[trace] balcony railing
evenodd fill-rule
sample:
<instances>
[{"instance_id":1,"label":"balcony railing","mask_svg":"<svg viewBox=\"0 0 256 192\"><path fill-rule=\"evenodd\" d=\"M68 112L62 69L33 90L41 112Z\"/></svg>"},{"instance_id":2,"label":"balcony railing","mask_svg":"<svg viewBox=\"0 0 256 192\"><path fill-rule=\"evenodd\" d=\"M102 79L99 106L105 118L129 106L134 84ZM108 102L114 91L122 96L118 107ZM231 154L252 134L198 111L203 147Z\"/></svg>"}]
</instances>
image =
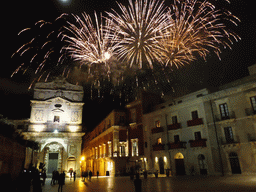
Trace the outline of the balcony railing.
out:
<instances>
[{"instance_id":1,"label":"balcony railing","mask_svg":"<svg viewBox=\"0 0 256 192\"><path fill-rule=\"evenodd\" d=\"M169 150L173 149L186 148L186 143L188 142L175 142L171 143L168 143L168 148Z\"/></svg>"},{"instance_id":2,"label":"balcony railing","mask_svg":"<svg viewBox=\"0 0 256 192\"><path fill-rule=\"evenodd\" d=\"M246 116L251 116L256 114L256 111L252 108L246 108L245 110Z\"/></svg>"},{"instance_id":3,"label":"balcony railing","mask_svg":"<svg viewBox=\"0 0 256 192\"><path fill-rule=\"evenodd\" d=\"M164 150L164 148L165 144L154 144L153 146L152 144L153 150L154 151L159 151Z\"/></svg>"},{"instance_id":4,"label":"balcony railing","mask_svg":"<svg viewBox=\"0 0 256 192\"><path fill-rule=\"evenodd\" d=\"M206 147L206 143L207 139L200 139L198 140L189 140L190 146L191 147Z\"/></svg>"},{"instance_id":5,"label":"balcony railing","mask_svg":"<svg viewBox=\"0 0 256 192\"><path fill-rule=\"evenodd\" d=\"M239 136L235 136L234 138L229 138L221 137L221 144L224 145L229 144L233 144L240 143L240 141Z\"/></svg>"},{"instance_id":6,"label":"balcony railing","mask_svg":"<svg viewBox=\"0 0 256 192\"><path fill-rule=\"evenodd\" d=\"M174 123L176 124L172 124L167 126L168 128L168 130L173 130L180 129L181 128L181 124L179 123Z\"/></svg>"},{"instance_id":7,"label":"balcony railing","mask_svg":"<svg viewBox=\"0 0 256 192\"><path fill-rule=\"evenodd\" d=\"M187 121L187 125L188 127L193 126L199 125L203 124L203 122L202 118L199 118L195 119Z\"/></svg>"},{"instance_id":8,"label":"balcony railing","mask_svg":"<svg viewBox=\"0 0 256 192\"><path fill-rule=\"evenodd\" d=\"M164 131L163 127L156 127L151 129L152 134L162 132Z\"/></svg>"},{"instance_id":9,"label":"balcony railing","mask_svg":"<svg viewBox=\"0 0 256 192\"><path fill-rule=\"evenodd\" d=\"M224 116L220 114L219 115L215 115L216 122L217 121L221 121L225 120L232 119L236 118L235 113L236 112L232 111L228 114L230 115L226 115Z\"/></svg>"}]
</instances>

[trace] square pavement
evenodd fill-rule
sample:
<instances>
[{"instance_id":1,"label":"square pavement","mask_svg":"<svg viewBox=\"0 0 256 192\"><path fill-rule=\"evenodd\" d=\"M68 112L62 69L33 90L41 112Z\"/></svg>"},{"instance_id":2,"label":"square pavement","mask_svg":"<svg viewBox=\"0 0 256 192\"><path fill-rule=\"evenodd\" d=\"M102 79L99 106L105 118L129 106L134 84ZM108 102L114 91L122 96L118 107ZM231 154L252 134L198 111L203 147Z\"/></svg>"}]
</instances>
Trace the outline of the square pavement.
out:
<instances>
[{"instance_id":1,"label":"square pavement","mask_svg":"<svg viewBox=\"0 0 256 192\"><path fill-rule=\"evenodd\" d=\"M157 178L153 177L149 177L145 179L141 176L142 184L142 192L177 192L175 191L184 192L184 191L195 192L199 191L201 192L205 191L210 192L223 192L235 192L252 191L256 192L256 176L231 175L233 176L216 177L218 176L192 176L168 177L161 177ZM130 177L100 177L97 179L96 177L92 177L91 181L86 180L84 181L78 177L76 181L66 178L65 183L63 187L63 192L91 192L95 191L104 192L131 192L135 191L134 182ZM45 186L43 186L43 192L58 192L58 184L50 185L51 178L47 178Z\"/></svg>"}]
</instances>

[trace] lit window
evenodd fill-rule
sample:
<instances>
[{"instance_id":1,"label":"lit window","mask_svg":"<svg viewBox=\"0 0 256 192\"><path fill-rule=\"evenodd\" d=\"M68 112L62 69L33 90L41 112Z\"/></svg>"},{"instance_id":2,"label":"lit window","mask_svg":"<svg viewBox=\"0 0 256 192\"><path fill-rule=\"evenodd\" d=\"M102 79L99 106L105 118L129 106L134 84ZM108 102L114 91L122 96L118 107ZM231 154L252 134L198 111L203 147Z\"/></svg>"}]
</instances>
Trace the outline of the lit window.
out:
<instances>
[{"instance_id":1,"label":"lit window","mask_svg":"<svg viewBox=\"0 0 256 192\"><path fill-rule=\"evenodd\" d=\"M108 156L111 157L112 157L112 148L111 141L109 141L108 144Z\"/></svg>"},{"instance_id":2,"label":"lit window","mask_svg":"<svg viewBox=\"0 0 256 192\"><path fill-rule=\"evenodd\" d=\"M162 144L162 139L160 138L158 138L157 142L158 144Z\"/></svg>"},{"instance_id":3,"label":"lit window","mask_svg":"<svg viewBox=\"0 0 256 192\"><path fill-rule=\"evenodd\" d=\"M256 111L256 96L252 97L250 97L252 107L254 112Z\"/></svg>"},{"instance_id":4,"label":"lit window","mask_svg":"<svg viewBox=\"0 0 256 192\"><path fill-rule=\"evenodd\" d=\"M221 117L223 119L228 119L229 117L229 113L227 103L224 103L219 105Z\"/></svg>"},{"instance_id":5,"label":"lit window","mask_svg":"<svg viewBox=\"0 0 256 192\"><path fill-rule=\"evenodd\" d=\"M95 149L96 157L94 158L98 159L98 148L96 146Z\"/></svg>"},{"instance_id":6,"label":"lit window","mask_svg":"<svg viewBox=\"0 0 256 192\"><path fill-rule=\"evenodd\" d=\"M132 147L132 156L139 156L138 149L138 139L131 139Z\"/></svg>"},{"instance_id":7,"label":"lit window","mask_svg":"<svg viewBox=\"0 0 256 192\"><path fill-rule=\"evenodd\" d=\"M155 120L155 125L156 127L160 127L160 125L161 125L159 120L157 120L156 122Z\"/></svg>"},{"instance_id":8,"label":"lit window","mask_svg":"<svg viewBox=\"0 0 256 192\"><path fill-rule=\"evenodd\" d=\"M232 129L232 127L225 127L224 130L224 132L226 140L227 143L231 143L234 142L234 137Z\"/></svg>"}]
</instances>

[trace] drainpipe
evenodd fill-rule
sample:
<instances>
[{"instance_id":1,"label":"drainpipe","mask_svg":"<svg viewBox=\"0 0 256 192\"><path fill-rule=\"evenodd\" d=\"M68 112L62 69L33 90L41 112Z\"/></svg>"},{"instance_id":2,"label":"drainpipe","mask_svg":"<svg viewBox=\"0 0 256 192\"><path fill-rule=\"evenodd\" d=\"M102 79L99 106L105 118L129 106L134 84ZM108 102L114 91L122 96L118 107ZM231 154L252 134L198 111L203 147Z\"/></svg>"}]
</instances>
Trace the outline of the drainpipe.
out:
<instances>
[{"instance_id":1,"label":"drainpipe","mask_svg":"<svg viewBox=\"0 0 256 192\"><path fill-rule=\"evenodd\" d=\"M220 161L221 169L222 176L224 176L224 172L223 163L221 155L220 145L219 143L217 130L215 118L212 104L212 100L210 100L211 111L212 113L214 127L215 133L217 144L218 152Z\"/></svg>"}]
</instances>

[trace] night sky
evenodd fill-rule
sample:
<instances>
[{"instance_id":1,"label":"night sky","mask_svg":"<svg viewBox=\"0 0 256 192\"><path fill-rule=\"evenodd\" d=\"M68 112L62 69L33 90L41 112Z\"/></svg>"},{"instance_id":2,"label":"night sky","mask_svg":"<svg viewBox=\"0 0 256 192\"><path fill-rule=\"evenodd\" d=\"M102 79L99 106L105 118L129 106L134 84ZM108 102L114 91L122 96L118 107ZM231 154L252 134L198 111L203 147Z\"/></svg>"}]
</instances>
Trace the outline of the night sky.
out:
<instances>
[{"instance_id":1,"label":"night sky","mask_svg":"<svg viewBox=\"0 0 256 192\"><path fill-rule=\"evenodd\" d=\"M17 35L22 29L33 26L38 20L43 20L52 22L63 13L72 13L79 14L84 11L92 15L95 9L98 12L110 11L113 7L115 10L117 6L114 0L103 1L99 0L44 0L39 1L31 0L22 1L14 0L2 2L1 21L1 29L3 50L1 54L2 58L0 74L0 87L1 101L0 114L10 118L29 118L30 114L30 100L32 97L32 91L28 91L28 87L32 80L31 77L21 75L14 78L10 78L12 73L20 63L11 59L11 55L22 45L22 39ZM209 87L217 87L221 85L248 75L247 67L256 63L256 12L254 8L253 1L231 0L229 5L225 0L218 0L213 3L220 7L224 7L231 11L234 15L238 16L241 21L238 26L232 29L243 39L232 46L232 50L227 49L220 55L222 60L218 60L217 56L212 54L207 57L207 62L201 59L183 67L178 70L174 70L171 79L174 87L177 87L177 90L185 90L192 89L192 91L202 88ZM106 104L106 102L92 101L85 99L84 115L89 118L84 117L84 124L90 129L98 123L98 119L101 120L115 105L111 103ZM98 117L96 122L88 122L94 117ZM120 0L117 2L127 2L127 0ZM171 0L165 2L168 6Z\"/></svg>"}]
</instances>

